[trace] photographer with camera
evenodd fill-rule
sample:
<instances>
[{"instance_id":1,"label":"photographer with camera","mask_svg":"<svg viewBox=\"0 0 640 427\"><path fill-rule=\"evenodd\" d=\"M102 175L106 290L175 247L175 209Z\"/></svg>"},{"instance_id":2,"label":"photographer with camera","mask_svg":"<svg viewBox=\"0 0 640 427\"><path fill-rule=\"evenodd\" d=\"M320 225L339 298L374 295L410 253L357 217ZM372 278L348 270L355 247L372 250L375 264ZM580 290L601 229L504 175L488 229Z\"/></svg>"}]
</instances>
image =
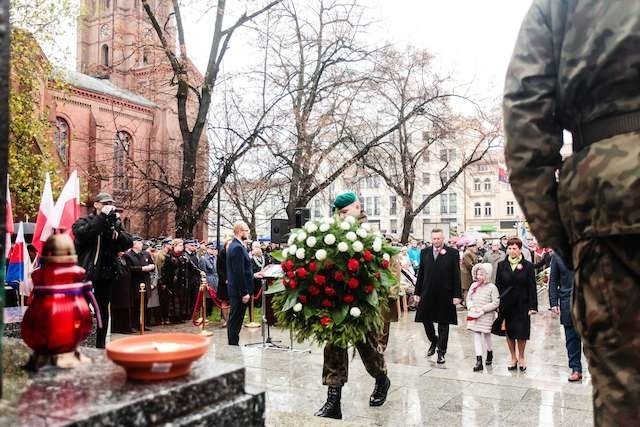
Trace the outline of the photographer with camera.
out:
<instances>
[{"instance_id":1,"label":"photographer with camera","mask_svg":"<svg viewBox=\"0 0 640 427\"><path fill-rule=\"evenodd\" d=\"M94 211L85 218L81 218L73 224L72 229L75 236L75 245L78 256L78 262L86 271L86 280L91 280L102 320L102 327L97 330L96 348L105 348L107 331L109 320L109 306L111 295L111 290L118 278L118 259L117 254L131 248L133 243L131 235L124 229L119 216L120 210L116 208L112 196L107 193L99 193L94 199Z\"/></svg>"}]
</instances>

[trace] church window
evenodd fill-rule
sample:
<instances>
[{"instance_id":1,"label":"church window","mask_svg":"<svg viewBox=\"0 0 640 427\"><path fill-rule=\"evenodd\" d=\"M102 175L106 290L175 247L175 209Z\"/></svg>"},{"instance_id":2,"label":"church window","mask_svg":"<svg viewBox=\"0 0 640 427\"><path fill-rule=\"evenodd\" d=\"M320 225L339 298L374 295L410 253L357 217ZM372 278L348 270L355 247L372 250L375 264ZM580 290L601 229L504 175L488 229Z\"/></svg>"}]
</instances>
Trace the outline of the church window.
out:
<instances>
[{"instance_id":1,"label":"church window","mask_svg":"<svg viewBox=\"0 0 640 427\"><path fill-rule=\"evenodd\" d=\"M128 169L127 160L129 157L131 142L131 137L129 133L122 131L117 131L114 142L114 189L127 190L129 186L127 171Z\"/></svg>"},{"instance_id":2,"label":"church window","mask_svg":"<svg viewBox=\"0 0 640 427\"><path fill-rule=\"evenodd\" d=\"M101 49L102 51L102 64L106 67L110 66L109 65L109 49L108 45L104 44Z\"/></svg>"},{"instance_id":3,"label":"church window","mask_svg":"<svg viewBox=\"0 0 640 427\"><path fill-rule=\"evenodd\" d=\"M63 164L66 165L68 164L68 160L69 140L70 135L69 128L67 121L60 117L56 117L54 141L56 150Z\"/></svg>"},{"instance_id":4,"label":"church window","mask_svg":"<svg viewBox=\"0 0 640 427\"><path fill-rule=\"evenodd\" d=\"M146 47L143 51L142 60L143 65L148 65L149 63L149 51Z\"/></svg>"}]
</instances>

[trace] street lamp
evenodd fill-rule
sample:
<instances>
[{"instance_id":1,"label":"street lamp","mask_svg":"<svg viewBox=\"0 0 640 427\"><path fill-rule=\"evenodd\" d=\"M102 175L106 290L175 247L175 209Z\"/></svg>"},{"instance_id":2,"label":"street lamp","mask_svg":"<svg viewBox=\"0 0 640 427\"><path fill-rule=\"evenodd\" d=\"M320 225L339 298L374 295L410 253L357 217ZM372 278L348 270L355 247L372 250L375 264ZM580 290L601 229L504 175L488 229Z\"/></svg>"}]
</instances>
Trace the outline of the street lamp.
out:
<instances>
[{"instance_id":1,"label":"street lamp","mask_svg":"<svg viewBox=\"0 0 640 427\"><path fill-rule=\"evenodd\" d=\"M216 222L216 248L220 247L220 227L221 211L220 213L221 207L221 197L222 187L225 183L226 179L227 178L222 176L222 167L224 163L224 157L222 157L218 172L218 177L220 184L217 194L217 199Z\"/></svg>"}]
</instances>

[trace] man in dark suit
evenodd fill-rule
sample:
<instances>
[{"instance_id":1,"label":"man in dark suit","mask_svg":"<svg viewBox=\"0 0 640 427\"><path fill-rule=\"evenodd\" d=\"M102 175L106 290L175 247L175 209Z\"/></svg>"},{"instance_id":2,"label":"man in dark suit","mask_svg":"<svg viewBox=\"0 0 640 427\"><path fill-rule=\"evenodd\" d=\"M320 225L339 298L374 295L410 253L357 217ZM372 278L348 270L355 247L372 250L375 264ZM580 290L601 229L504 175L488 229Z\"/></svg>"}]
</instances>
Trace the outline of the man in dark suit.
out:
<instances>
[{"instance_id":1,"label":"man in dark suit","mask_svg":"<svg viewBox=\"0 0 640 427\"><path fill-rule=\"evenodd\" d=\"M415 300L419 303L414 321L423 323L427 337L431 343L427 355L432 356L438 350L437 364L445 363L445 355L447 348L449 329L450 324L457 324L456 305L461 302L461 295L460 260L458 250L444 245L444 235L442 229L433 229L431 234L432 246L422 250L420 256L420 265L415 290ZM438 324L438 336L435 331L434 322Z\"/></svg>"},{"instance_id":2,"label":"man in dark suit","mask_svg":"<svg viewBox=\"0 0 640 427\"><path fill-rule=\"evenodd\" d=\"M253 275L250 257L244 244L249 236L249 229L246 223L242 221L238 221L233 226L234 237L227 250L226 266L228 290L230 302L230 314L227 328L228 338L228 344L237 346L239 342L239 336L248 303L253 292Z\"/></svg>"}]
</instances>

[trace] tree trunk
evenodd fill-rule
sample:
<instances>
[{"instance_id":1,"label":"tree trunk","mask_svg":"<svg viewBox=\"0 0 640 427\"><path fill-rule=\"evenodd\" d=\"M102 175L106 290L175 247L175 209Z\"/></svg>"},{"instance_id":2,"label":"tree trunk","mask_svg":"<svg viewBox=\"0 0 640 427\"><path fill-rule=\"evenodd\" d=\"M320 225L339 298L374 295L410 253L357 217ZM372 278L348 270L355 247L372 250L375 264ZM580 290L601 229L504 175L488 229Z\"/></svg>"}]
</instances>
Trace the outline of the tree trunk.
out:
<instances>
[{"instance_id":1,"label":"tree trunk","mask_svg":"<svg viewBox=\"0 0 640 427\"><path fill-rule=\"evenodd\" d=\"M400 242L402 245L407 244L409 239L411 227L414 219L416 215L411 209L405 209L403 220L403 225Z\"/></svg>"}]
</instances>

